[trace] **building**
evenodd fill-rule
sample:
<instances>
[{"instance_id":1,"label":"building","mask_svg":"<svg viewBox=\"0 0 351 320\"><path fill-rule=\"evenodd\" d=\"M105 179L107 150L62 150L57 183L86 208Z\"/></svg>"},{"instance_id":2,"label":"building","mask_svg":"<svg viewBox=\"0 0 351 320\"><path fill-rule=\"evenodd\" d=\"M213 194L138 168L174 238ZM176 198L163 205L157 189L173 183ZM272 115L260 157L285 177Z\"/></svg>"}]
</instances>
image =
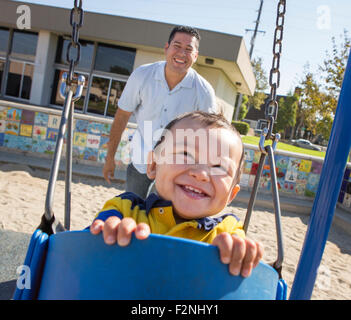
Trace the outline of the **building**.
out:
<instances>
[{"instance_id":1,"label":"building","mask_svg":"<svg viewBox=\"0 0 351 320\"><path fill-rule=\"evenodd\" d=\"M270 98L269 94L266 94L266 97L264 101L260 106L258 110L252 106L249 106L249 109L244 119L242 120L250 125L250 128L252 128L255 135L259 136L264 128L268 127L268 122L266 114L266 108ZM292 138L293 128L289 127L290 128L286 128L284 135L283 134L284 139L288 139ZM276 99L278 103L278 115L281 101L282 98L285 101L287 97L286 95L276 95Z\"/></svg>"},{"instance_id":2,"label":"building","mask_svg":"<svg viewBox=\"0 0 351 320\"><path fill-rule=\"evenodd\" d=\"M30 30L20 30L18 23L21 13L17 13L17 9L25 3L6 0L0 0L0 149L7 151L33 152L37 155L44 156L52 155L59 127L61 111L64 101L59 94L62 73L68 70L66 53L72 31L70 23L70 10L46 5L24 4L30 13ZM81 99L75 103L75 113L73 155L75 159L92 161L98 165L104 162L110 128L120 95L131 72L140 65L157 61L164 60L164 46L174 25L157 22L89 12L85 11L83 25L80 30L81 58L74 71L85 76L86 80ZM199 29L202 39L200 45L200 53L194 68L211 83L215 90L219 106L227 118L231 120L238 93L252 95L255 88L255 79L243 37ZM116 157L118 168L122 170L129 161L129 140L136 127L132 117L122 137Z\"/></svg>"},{"instance_id":3,"label":"building","mask_svg":"<svg viewBox=\"0 0 351 320\"><path fill-rule=\"evenodd\" d=\"M67 71L66 51L71 31L69 20L70 10L55 7L29 4L31 16L31 27L30 31L16 29L16 23L19 16L15 10L22 3L5 0L0 2L0 46L1 98L30 104L55 108L62 106L62 99L57 94L62 72ZM173 25L150 21L89 12L85 12L84 23L80 31L80 41L82 45L81 60L76 70L87 78L83 98L76 105L76 111L81 113L110 117L114 115L117 101L131 72L140 65L164 59L163 48ZM194 68L211 83L224 108L226 116L231 119L237 93L252 95L255 87L255 80L246 48L242 37L204 30L199 30L202 37L200 48L200 55Z\"/></svg>"},{"instance_id":4,"label":"building","mask_svg":"<svg viewBox=\"0 0 351 320\"><path fill-rule=\"evenodd\" d=\"M268 123L265 112L266 106L269 100L269 94L267 94L263 104L262 103L259 109L257 109L252 106L251 105L245 117L244 121L250 124L250 127L254 129L261 130L266 127L267 127ZM282 97L285 101L286 96L284 95L277 95L276 100L279 102Z\"/></svg>"}]
</instances>

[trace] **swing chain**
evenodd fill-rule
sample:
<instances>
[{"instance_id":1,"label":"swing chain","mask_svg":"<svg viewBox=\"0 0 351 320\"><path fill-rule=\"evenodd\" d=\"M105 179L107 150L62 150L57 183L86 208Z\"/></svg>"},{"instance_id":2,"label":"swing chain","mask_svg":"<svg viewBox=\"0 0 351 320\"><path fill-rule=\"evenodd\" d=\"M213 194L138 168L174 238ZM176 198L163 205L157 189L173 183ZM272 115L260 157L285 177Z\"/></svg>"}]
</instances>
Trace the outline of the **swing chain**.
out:
<instances>
[{"instance_id":1,"label":"swing chain","mask_svg":"<svg viewBox=\"0 0 351 320\"><path fill-rule=\"evenodd\" d=\"M69 73L64 72L61 79L60 93L61 97L65 100L63 108L55 149L54 156L51 168L45 204L45 211L39 229L50 235L57 232L61 232L70 228L71 196L72 166L72 150L73 132L74 110L74 102L80 98L82 93L85 81L84 76L80 75L74 77L74 68L79 64L80 56L79 30L82 26L83 20L82 0L79 1L75 0L70 16L70 23L72 27L72 36L67 48L66 59L69 65ZM65 192L65 205L64 226L55 218L53 210L54 189L57 179L63 145L64 137L66 133L66 157ZM73 47L76 51L76 55L72 56Z\"/></svg>"},{"instance_id":2,"label":"swing chain","mask_svg":"<svg viewBox=\"0 0 351 320\"><path fill-rule=\"evenodd\" d=\"M256 174L255 180L253 185L243 228L246 234L247 232L255 202L259 186L260 178L262 174L267 155L268 155L271 180L272 195L275 215L275 219L277 239L277 259L273 265L281 279L281 274L282 264L284 257L283 239L282 235L281 220L280 204L274 155L274 151L280 138L280 133L273 134L273 129L274 123L277 117L278 105L276 93L280 83L280 72L279 70L282 45L284 18L286 7L286 0L279 0L277 10L276 27L274 35L272 67L270 71L269 82L271 89L269 98L265 108L265 115L268 120L268 127L264 128L262 131L259 143L259 147L261 154ZM272 145L264 145L267 139L274 140Z\"/></svg>"},{"instance_id":3,"label":"swing chain","mask_svg":"<svg viewBox=\"0 0 351 320\"><path fill-rule=\"evenodd\" d=\"M79 30L83 24L83 20L84 12L82 8L82 0L74 0L74 6L71 10L70 15L70 24L72 27L72 32L71 41L68 45L67 50L66 59L69 65L69 69L67 83L69 86L72 82L74 77L74 69L78 64L80 60L81 46L79 42ZM72 53L73 47L76 51L75 57Z\"/></svg>"},{"instance_id":4,"label":"swing chain","mask_svg":"<svg viewBox=\"0 0 351 320\"><path fill-rule=\"evenodd\" d=\"M283 31L285 14L286 10L286 0L280 0L277 7L277 11L276 26L274 34L273 49L273 55L272 66L270 71L269 80L269 84L271 89L268 101L265 108L265 115L268 120L268 131L265 136L265 140L270 139L275 140L275 137L273 133L273 129L274 123L277 118L278 109L277 94L277 89L280 84L280 59L282 48Z\"/></svg>"}]
</instances>

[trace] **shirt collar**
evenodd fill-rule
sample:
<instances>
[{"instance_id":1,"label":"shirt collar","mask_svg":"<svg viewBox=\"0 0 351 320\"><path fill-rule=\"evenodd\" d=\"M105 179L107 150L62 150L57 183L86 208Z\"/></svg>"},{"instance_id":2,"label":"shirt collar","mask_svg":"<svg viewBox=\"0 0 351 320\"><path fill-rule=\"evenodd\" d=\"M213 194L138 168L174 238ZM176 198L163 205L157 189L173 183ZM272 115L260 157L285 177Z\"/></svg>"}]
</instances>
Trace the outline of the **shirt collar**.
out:
<instances>
[{"instance_id":1,"label":"shirt collar","mask_svg":"<svg viewBox=\"0 0 351 320\"><path fill-rule=\"evenodd\" d=\"M232 216L237 220L239 221L239 218L235 215L231 213L227 213L217 217L204 217L199 219L195 219L195 220L198 224L197 228L200 229L204 229L205 231L209 231L216 227L219 223L220 223L228 216ZM146 198L145 203L146 214L150 213L149 212L152 208L167 207L172 206L172 202L167 200L165 200L159 196L156 191L156 193L152 193Z\"/></svg>"},{"instance_id":2,"label":"shirt collar","mask_svg":"<svg viewBox=\"0 0 351 320\"><path fill-rule=\"evenodd\" d=\"M193 87L194 77L194 70L191 68L190 68L187 73L185 77L182 80L176 87L182 87L191 88ZM165 71L166 61L162 61L158 66L155 72L154 77L155 80L164 81L165 81L166 84L165 73Z\"/></svg>"},{"instance_id":3,"label":"shirt collar","mask_svg":"<svg viewBox=\"0 0 351 320\"><path fill-rule=\"evenodd\" d=\"M146 214L148 214L151 209L154 208L163 207L167 207L172 206L172 202L167 200L165 200L155 193L151 193L145 200L145 206Z\"/></svg>"},{"instance_id":4,"label":"shirt collar","mask_svg":"<svg viewBox=\"0 0 351 320\"><path fill-rule=\"evenodd\" d=\"M224 214L218 217L206 217L198 219L196 219L198 226L199 229L203 229L207 231L209 231L211 230L224 220L227 216L232 216L238 221L239 221L238 217L235 215L231 213L226 213L228 214Z\"/></svg>"},{"instance_id":5,"label":"shirt collar","mask_svg":"<svg viewBox=\"0 0 351 320\"><path fill-rule=\"evenodd\" d=\"M158 64L154 74L154 79L157 80L161 81L163 80L165 81L164 69L166 64L166 61L163 61Z\"/></svg>"}]
</instances>

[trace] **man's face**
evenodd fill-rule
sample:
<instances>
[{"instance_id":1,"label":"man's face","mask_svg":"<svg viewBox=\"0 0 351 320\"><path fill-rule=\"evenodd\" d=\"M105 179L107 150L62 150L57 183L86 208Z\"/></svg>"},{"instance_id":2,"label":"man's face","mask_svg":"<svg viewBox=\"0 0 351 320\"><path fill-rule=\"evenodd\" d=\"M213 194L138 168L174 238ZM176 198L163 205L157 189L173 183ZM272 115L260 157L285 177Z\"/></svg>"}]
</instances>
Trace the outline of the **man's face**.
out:
<instances>
[{"instance_id":1,"label":"man's face","mask_svg":"<svg viewBox=\"0 0 351 320\"><path fill-rule=\"evenodd\" d=\"M204 128L202 124L188 119L183 119L172 127L171 132L157 148L154 154L154 162L148 165L148 174L150 178L155 178L157 192L163 199L172 201L174 211L181 217L185 219L195 219L213 215L222 211L225 206L233 199L240 188L234 182L243 150L239 138L229 130L222 128ZM153 166L154 171L153 176L149 174Z\"/></svg>"},{"instance_id":2,"label":"man's face","mask_svg":"<svg viewBox=\"0 0 351 320\"><path fill-rule=\"evenodd\" d=\"M193 36L186 33L177 32L169 45L167 42L164 49L165 51L166 60L167 64L167 68L173 72L180 74L185 74L194 63L195 63L198 56L198 40Z\"/></svg>"}]
</instances>

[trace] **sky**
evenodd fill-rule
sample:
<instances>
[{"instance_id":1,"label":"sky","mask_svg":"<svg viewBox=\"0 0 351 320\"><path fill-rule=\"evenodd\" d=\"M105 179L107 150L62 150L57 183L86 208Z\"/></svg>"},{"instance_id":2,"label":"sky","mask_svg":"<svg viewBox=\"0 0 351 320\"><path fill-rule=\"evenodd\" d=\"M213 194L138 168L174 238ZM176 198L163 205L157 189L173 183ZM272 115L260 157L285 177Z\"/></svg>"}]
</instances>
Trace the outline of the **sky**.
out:
<instances>
[{"instance_id":1,"label":"sky","mask_svg":"<svg viewBox=\"0 0 351 320\"><path fill-rule=\"evenodd\" d=\"M318 66L322 64L327 52L332 52L332 37L335 37L338 43L342 43L342 36L345 29L351 33L351 0L287 0L280 69L281 79L277 93L283 95L294 89L302 78L304 73L304 69L307 64L312 72L318 72ZM83 9L88 11L170 23L176 25L188 25L199 28L236 35L243 36L248 52L250 49L250 43L253 32L246 29L254 29L261 0L177 0L82 0ZM263 68L268 78L273 56L272 50L278 0L264 0L259 27L260 31L257 35L253 50L253 58L259 57L263 59ZM50 5L59 7L72 8L74 0L21 0L24 2Z\"/></svg>"}]
</instances>

